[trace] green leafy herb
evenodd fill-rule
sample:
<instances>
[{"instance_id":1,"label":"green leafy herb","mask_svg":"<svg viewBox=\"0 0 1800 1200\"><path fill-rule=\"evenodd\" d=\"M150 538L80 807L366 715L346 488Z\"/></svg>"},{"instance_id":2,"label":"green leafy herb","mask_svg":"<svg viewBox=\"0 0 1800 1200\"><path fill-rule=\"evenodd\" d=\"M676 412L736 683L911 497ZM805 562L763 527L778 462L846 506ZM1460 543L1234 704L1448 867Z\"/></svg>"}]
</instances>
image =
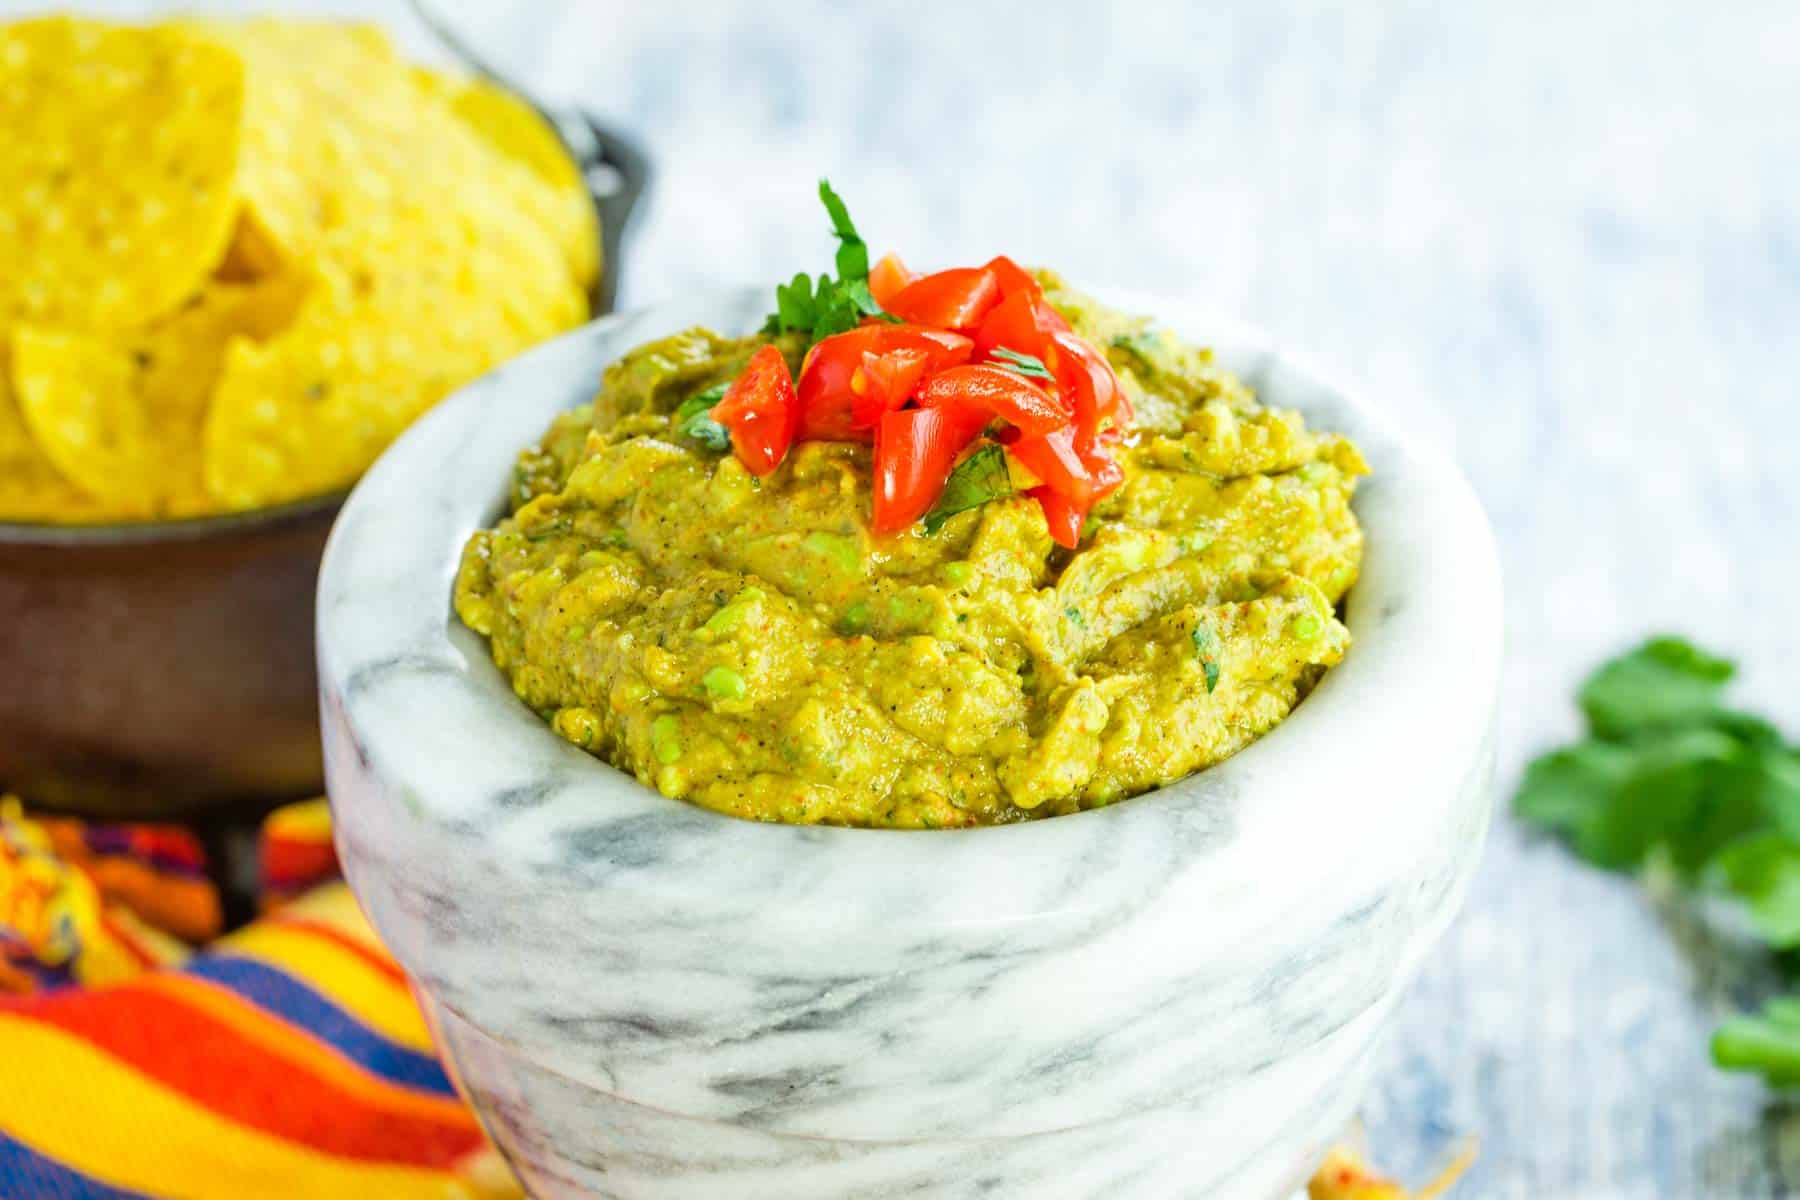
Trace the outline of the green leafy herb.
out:
<instances>
[{"instance_id":1,"label":"green leafy herb","mask_svg":"<svg viewBox=\"0 0 1800 1200\"><path fill-rule=\"evenodd\" d=\"M1763 941L1776 953L1800 948L1800 750L1788 745L1770 721L1725 707L1724 689L1734 674L1733 664L1675 637L1657 637L1599 667L1580 688L1579 703L1588 723L1588 737L1543 755L1529 765L1513 801L1519 818L1564 837L1580 856L1605 869L1634 870L1652 861L1666 862L1693 889L1724 896L1739 906ZM1760 1071L1775 1085L1800 1085L1800 1004L1800 999L1775 1003L1761 1016L1730 1020L1713 1040L1715 1062L1723 1068Z\"/></svg>"},{"instance_id":2,"label":"green leafy herb","mask_svg":"<svg viewBox=\"0 0 1800 1200\"><path fill-rule=\"evenodd\" d=\"M801 332L814 341L852 329L869 317L896 322L897 318L885 312L870 292L867 281L869 266L867 246L857 231L842 200L825 179L820 181L819 193L839 243L836 258L837 278L821 273L816 281L806 273L797 274L790 282L776 287L776 308L763 325L764 333Z\"/></svg>"},{"instance_id":3,"label":"green leafy herb","mask_svg":"<svg viewBox=\"0 0 1800 1200\"><path fill-rule=\"evenodd\" d=\"M1035 356L1014 351L1004 347L996 347L990 351L990 357L998 362L996 364L1026 377L1054 383L1054 378L1041 359Z\"/></svg>"},{"instance_id":4,"label":"green leafy herb","mask_svg":"<svg viewBox=\"0 0 1800 1200\"><path fill-rule=\"evenodd\" d=\"M1012 496L1016 490L1007 466L1005 452L997 443L985 442L952 470L936 503L923 519L926 534L935 534L951 516L982 506L992 500Z\"/></svg>"},{"instance_id":5,"label":"green leafy herb","mask_svg":"<svg viewBox=\"0 0 1800 1200\"><path fill-rule=\"evenodd\" d=\"M1792 1087L1800 1084L1800 997L1779 997L1769 1000L1760 1015L1742 1015L1724 1022L1713 1035L1711 1049L1715 1064L1724 1069L1760 1073L1770 1086Z\"/></svg>"},{"instance_id":6,"label":"green leafy herb","mask_svg":"<svg viewBox=\"0 0 1800 1200\"><path fill-rule=\"evenodd\" d=\"M866 244L858 233L843 201L825 178L819 181L819 196L832 222L832 232L840 240L835 262L840 280L866 280L869 272L869 259Z\"/></svg>"},{"instance_id":7,"label":"green leafy herb","mask_svg":"<svg viewBox=\"0 0 1800 1200\"><path fill-rule=\"evenodd\" d=\"M1216 690L1221 676L1220 656L1221 646L1219 637L1209 625L1197 624L1192 632L1192 639L1201 662L1206 686L1209 695Z\"/></svg>"},{"instance_id":8,"label":"green leafy herb","mask_svg":"<svg viewBox=\"0 0 1800 1200\"><path fill-rule=\"evenodd\" d=\"M1129 351L1141 359L1148 361L1153 353L1161 347L1162 340L1159 334L1151 330L1138 330L1115 336L1109 341L1111 346Z\"/></svg>"},{"instance_id":9,"label":"green leafy herb","mask_svg":"<svg viewBox=\"0 0 1800 1200\"><path fill-rule=\"evenodd\" d=\"M711 410L723 397L729 385L721 383L697 393L686 400L676 409L673 419L677 433L697 441L707 448L716 452L728 452L731 448L729 430L710 416Z\"/></svg>"},{"instance_id":10,"label":"green leafy herb","mask_svg":"<svg viewBox=\"0 0 1800 1200\"><path fill-rule=\"evenodd\" d=\"M1734 676L1734 664L1700 650L1679 638L1660 637L1649 640L1636 650L1604 664L1589 679L1580 691L1579 703L1596 736L1616 738L1659 727L1681 725L1716 711L1724 685Z\"/></svg>"}]
</instances>

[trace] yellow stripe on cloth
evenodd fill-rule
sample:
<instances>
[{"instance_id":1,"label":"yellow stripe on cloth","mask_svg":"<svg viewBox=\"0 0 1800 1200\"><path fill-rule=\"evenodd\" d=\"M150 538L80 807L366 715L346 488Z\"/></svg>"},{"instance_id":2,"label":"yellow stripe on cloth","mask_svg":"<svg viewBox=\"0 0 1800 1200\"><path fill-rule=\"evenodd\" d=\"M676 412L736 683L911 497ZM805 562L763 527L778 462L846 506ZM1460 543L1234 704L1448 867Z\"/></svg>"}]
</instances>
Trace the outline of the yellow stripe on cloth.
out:
<instances>
[{"instance_id":1,"label":"yellow stripe on cloth","mask_svg":"<svg viewBox=\"0 0 1800 1200\"><path fill-rule=\"evenodd\" d=\"M455 1177L442 1172L354 1161L319 1153L230 1122L150 1080L81 1039L0 1011L0 1128L36 1152L115 1188L165 1195L173 1180L183 1180L182 1194L192 1200L236 1200L256 1196L280 1196L298 1200L374 1196L389 1200L469 1200L474 1193Z\"/></svg>"},{"instance_id":2,"label":"yellow stripe on cloth","mask_svg":"<svg viewBox=\"0 0 1800 1200\"><path fill-rule=\"evenodd\" d=\"M378 969L354 951L304 929L283 927L279 922L265 920L214 943L213 954L254 959L274 967L307 984L371 1030L400 1045L431 1055L435 1051L409 988L389 974Z\"/></svg>"},{"instance_id":3,"label":"yellow stripe on cloth","mask_svg":"<svg viewBox=\"0 0 1800 1200\"><path fill-rule=\"evenodd\" d=\"M340 881L319 886L285 904L281 910L283 915L317 922L333 929L348 939L385 958L388 953L362 912L348 886Z\"/></svg>"}]
</instances>

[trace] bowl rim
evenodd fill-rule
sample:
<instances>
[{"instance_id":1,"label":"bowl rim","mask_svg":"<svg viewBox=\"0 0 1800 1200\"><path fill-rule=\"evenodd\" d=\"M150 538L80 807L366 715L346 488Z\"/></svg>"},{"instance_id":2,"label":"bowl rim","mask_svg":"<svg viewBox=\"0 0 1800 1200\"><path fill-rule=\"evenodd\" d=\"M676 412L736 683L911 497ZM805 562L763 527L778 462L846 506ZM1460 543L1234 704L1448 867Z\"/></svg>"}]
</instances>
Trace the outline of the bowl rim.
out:
<instances>
[{"instance_id":1,"label":"bowl rim","mask_svg":"<svg viewBox=\"0 0 1800 1200\"><path fill-rule=\"evenodd\" d=\"M438 836L492 870L548 888L624 888L674 904L723 906L702 871L621 870L647 839L682 848L682 860L753 861L769 872L828 873L861 892L888 887L928 893L935 876L951 890L1002 851L1034 872L1057 871L1076 879L1099 845L1116 838L1175 848L1193 860L1234 845L1240 860L1276 852L1298 827L1360 844L1382 823L1441 817L1485 757L1498 691L1503 624L1499 557L1481 505L1448 458L1397 433L1375 406L1257 328L1177 298L1095 287L1095 296L1209 347L1272 403L1301 408L1320 427L1350 433L1376 468L1355 501L1368 538L1362 578L1347 599L1352 651L1282 723L1231 758L1167 786L1106 807L1039 821L959 830L915 831L788 825L740 820L667 798L562 740L512 695L478 639L449 612L449 592L462 542L499 512L511 459L527 439L486 447L499 430L521 429L591 395L602 364L646 338L698 324L741 328L767 305L763 290L725 292L608 316L534 350L449 398L395 442L350 494L328 541L319 588L318 647L329 780L340 839L394 835L359 779L370 775L405 812L408 835ZM1313 799L1339 792L1340 772L1378 779L1385 772L1410 781L1356 818ZM1022 891L967 922L1013 922L1072 912L1083 900ZM449 455L493 473L479 486L440 464ZM396 565L395 546L419 557ZM503 803L529 791L531 805Z\"/></svg>"},{"instance_id":2,"label":"bowl rim","mask_svg":"<svg viewBox=\"0 0 1800 1200\"><path fill-rule=\"evenodd\" d=\"M139 546L149 544L199 541L245 533L257 533L304 523L337 512L353 489L345 487L274 505L190 517L92 523L0 521L0 546L51 547Z\"/></svg>"}]
</instances>

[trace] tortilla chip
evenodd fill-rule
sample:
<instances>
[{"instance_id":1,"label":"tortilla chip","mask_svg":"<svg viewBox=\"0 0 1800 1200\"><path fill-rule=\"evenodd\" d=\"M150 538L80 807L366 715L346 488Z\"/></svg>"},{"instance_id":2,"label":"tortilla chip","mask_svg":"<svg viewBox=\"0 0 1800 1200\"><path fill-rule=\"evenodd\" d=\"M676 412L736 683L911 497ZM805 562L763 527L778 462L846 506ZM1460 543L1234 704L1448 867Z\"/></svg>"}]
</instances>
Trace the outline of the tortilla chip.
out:
<instances>
[{"instance_id":1,"label":"tortilla chip","mask_svg":"<svg viewBox=\"0 0 1800 1200\"><path fill-rule=\"evenodd\" d=\"M0 199L0 239L23 229L33 263L75 258L77 268L0 277L0 356L17 397L0 392L0 465L48 497L41 503L18 498L26 483L0 488L0 514L155 516L252 507L344 487L417 415L455 386L587 317L586 289L598 268L598 231L579 174L549 127L528 108L486 86L430 76L406 64L376 27L301 21L191 19L149 29L47 19L10 27L0 40L0 118L31 132L35 150L0 149L0 191L28 167L79 199L61 206ZM65 93L114 60L124 64L54 121ZM165 197L153 187L178 170L195 195ZM77 208L88 233L55 241L70 217ZM221 128L203 125L189 107L213 113ZM140 110L155 116L148 125L122 119ZM141 198L147 215L118 211ZM312 283L303 298L291 283L302 276Z\"/></svg>"},{"instance_id":2,"label":"tortilla chip","mask_svg":"<svg viewBox=\"0 0 1800 1200\"><path fill-rule=\"evenodd\" d=\"M33 439L18 408L8 380L9 356L4 342L0 340L0 517L9 520L40 521L73 521L98 519L103 515L92 500L61 477Z\"/></svg>"},{"instance_id":3,"label":"tortilla chip","mask_svg":"<svg viewBox=\"0 0 1800 1200\"><path fill-rule=\"evenodd\" d=\"M505 256L468 245L412 258L413 270L376 272L327 265L292 326L263 346L237 345L230 351L204 426L205 485L217 504L228 509L255 507L326 492L349 484L410 422L456 387L579 319L582 301L571 289L561 309L547 310L537 300L509 296Z\"/></svg>"},{"instance_id":4,"label":"tortilla chip","mask_svg":"<svg viewBox=\"0 0 1800 1200\"><path fill-rule=\"evenodd\" d=\"M510 92L482 80L443 80L450 109L505 156L521 163L550 188L554 198L553 210L549 215L578 286L586 290L594 284L602 267L598 217L587 187L560 136L540 114Z\"/></svg>"},{"instance_id":5,"label":"tortilla chip","mask_svg":"<svg viewBox=\"0 0 1800 1200\"><path fill-rule=\"evenodd\" d=\"M556 192L526 164L497 152L371 30L285 21L203 25L245 55L249 80L244 186L248 222L287 258L313 262L320 282L289 330L265 346L232 350L205 425L206 487L220 505L233 509L275 503L345 486L415 417L453 388L508 356L584 320L587 302L559 240Z\"/></svg>"},{"instance_id":6,"label":"tortilla chip","mask_svg":"<svg viewBox=\"0 0 1800 1200\"><path fill-rule=\"evenodd\" d=\"M243 101L243 72L237 56L172 29L106 25L65 18L44 18L0 27L0 215L0 242L8 251L0 279L0 327L27 321L91 330L138 326L170 310L198 289L224 252L235 214L235 181Z\"/></svg>"},{"instance_id":7,"label":"tortilla chip","mask_svg":"<svg viewBox=\"0 0 1800 1200\"><path fill-rule=\"evenodd\" d=\"M55 469L110 512L137 517L188 515L212 507L202 485L200 446L204 416L227 349L234 339L270 337L291 320L303 294L303 282L291 277L250 285L214 284L155 327L119 341L68 331L22 326L13 334L11 377L27 427Z\"/></svg>"}]
</instances>

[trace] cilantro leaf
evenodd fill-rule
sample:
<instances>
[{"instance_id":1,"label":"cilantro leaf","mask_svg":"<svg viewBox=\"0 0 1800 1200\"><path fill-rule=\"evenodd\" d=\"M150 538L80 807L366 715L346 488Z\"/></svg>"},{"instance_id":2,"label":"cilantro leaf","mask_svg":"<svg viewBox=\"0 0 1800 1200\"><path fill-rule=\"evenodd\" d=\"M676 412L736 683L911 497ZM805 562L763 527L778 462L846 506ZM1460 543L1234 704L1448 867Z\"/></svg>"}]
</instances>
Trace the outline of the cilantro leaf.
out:
<instances>
[{"instance_id":1,"label":"cilantro leaf","mask_svg":"<svg viewBox=\"0 0 1800 1200\"><path fill-rule=\"evenodd\" d=\"M766 319L761 331L770 335L793 331L807 334L813 342L857 327L865 318L899 321L876 301L868 287L868 249L849 216L846 206L826 180L820 180L820 194L839 244L836 256L837 278L821 273L816 281L805 273L797 274L791 282L776 287L776 311Z\"/></svg>"},{"instance_id":2,"label":"cilantro leaf","mask_svg":"<svg viewBox=\"0 0 1800 1200\"><path fill-rule=\"evenodd\" d=\"M1016 490L1006 463L1004 449L996 443L988 442L979 447L952 470L936 503L923 519L926 534L935 534L950 517L981 506L992 500L1013 495Z\"/></svg>"},{"instance_id":3,"label":"cilantro leaf","mask_svg":"<svg viewBox=\"0 0 1800 1200\"><path fill-rule=\"evenodd\" d=\"M776 286L776 311L770 315L763 328L763 332L773 334L789 331L810 332L817 318L818 302L810 276L803 272L797 274L790 283ZM829 277L821 278L820 291L824 291L829 282Z\"/></svg>"},{"instance_id":4,"label":"cilantro leaf","mask_svg":"<svg viewBox=\"0 0 1800 1200\"><path fill-rule=\"evenodd\" d=\"M713 452L725 452L731 450L730 431L711 417L711 410L723 397L729 385L720 383L690 396L676 410L673 417L676 432L700 443Z\"/></svg>"},{"instance_id":5,"label":"cilantro leaf","mask_svg":"<svg viewBox=\"0 0 1800 1200\"><path fill-rule=\"evenodd\" d=\"M1785 948L1800 946L1800 844L1780 833L1766 832L1741 839L1718 855L1718 867L1727 887L1742 902L1759 933L1772 947Z\"/></svg>"},{"instance_id":6,"label":"cilantro leaf","mask_svg":"<svg viewBox=\"0 0 1800 1200\"><path fill-rule=\"evenodd\" d=\"M991 359L996 360L996 364L1028 378L1050 382L1054 382L1054 378L1041 359L1035 356L1014 351L1005 347L995 347L989 353Z\"/></svg>"},{"instance_id":7,"label":"cilantro leaf","mask_svg":"<svg viewBox=\"0 0 1800 1200\"><path fill-rule=\"evenodd\" d=\"M1725 1070L1760 1073L1770 1086L1785 1087L1800 1084L1800 998L1780 997L1768 1001L1760 1015L1739 1016L1723 1023L1713 1035L1711 1050L1715 1064Z\"/></svg>"},{"instance_id":8,"label":"cilantro leaf","mask_svg":"<svg viewBox=\"0 0 1800 1200\"><path fill-rule=\"evenodd\" d=\"M840 242L836 257L836 266L839 278L846 281L866 281L870 269L867 246L856 230L844 203L825 178L819 181L819 194L832 223L832 231Z\"/></svg>"},{"instance_id":9,"label":"cilantro leaf","mask_svg":"<svg viewBox=\"0 0 1800 1200\"><path fill-rule=\"evenodd\" d=\"M1687 886L1719 892L1738 904L1779 965L1800 963L1800 748L1787 745L1780 730L1763 718L1724 707L1723 690L1734 674L1733 664L1678 638L1660 636L1604 664L1589 677L1578 696L1590 730L1586 740L1547 753L1529 765L1513 802L1519 818L1562 835L1588 861L1613 869L1634 869L1656 855L1674 866ZM1771 1086L1800 1086L1800 996L1771 1001L1762 1013L1724 1022L1713 1038L1713 1059L1722 1069L1760 1072Z\"/></svg>"},{"instance_id":10,"label":"cilantro leaf","mask_svg":"<svg viewBox=\"0 0 1800 1200\"><path fill-rule=\"evenodd\" d=\"M1209 694L1213 693L1218 685L1221 673L1219 658L1221 648L1219 636L1210 626L1203 624L1196 624L1191 636L1202 665L1204 680Z\"/></svg>"},{"instance_id":11,"label":"cilantro leaf","mask_svg":"<svg viewBox=\"0 0 1800 1200\"><path fill-rule=\"evenodd\" d=\"M1673 637L1655 637L1628 653L1603 664L1583 685L1578 700L1596 736L1619 738L1647 729L1683 724L1716 712L1723 687L1736 672L1733 663L1701 651L1685 640Z\"/></svg>"},{"instance_id":12,"label":"cilantro leaf","mask_svg":"<svg viewBox=\"0 0 1800 1200\"><path fill-rule=\"evenodd\" d=\"M1517 816L1544 829L1566 835L1583 852L1596 841L1596 831L1629 772L1634 758L1629 749L1591 740L1546 753L1529 764L1513 800Z\"/></svg>"}]
</instances>

